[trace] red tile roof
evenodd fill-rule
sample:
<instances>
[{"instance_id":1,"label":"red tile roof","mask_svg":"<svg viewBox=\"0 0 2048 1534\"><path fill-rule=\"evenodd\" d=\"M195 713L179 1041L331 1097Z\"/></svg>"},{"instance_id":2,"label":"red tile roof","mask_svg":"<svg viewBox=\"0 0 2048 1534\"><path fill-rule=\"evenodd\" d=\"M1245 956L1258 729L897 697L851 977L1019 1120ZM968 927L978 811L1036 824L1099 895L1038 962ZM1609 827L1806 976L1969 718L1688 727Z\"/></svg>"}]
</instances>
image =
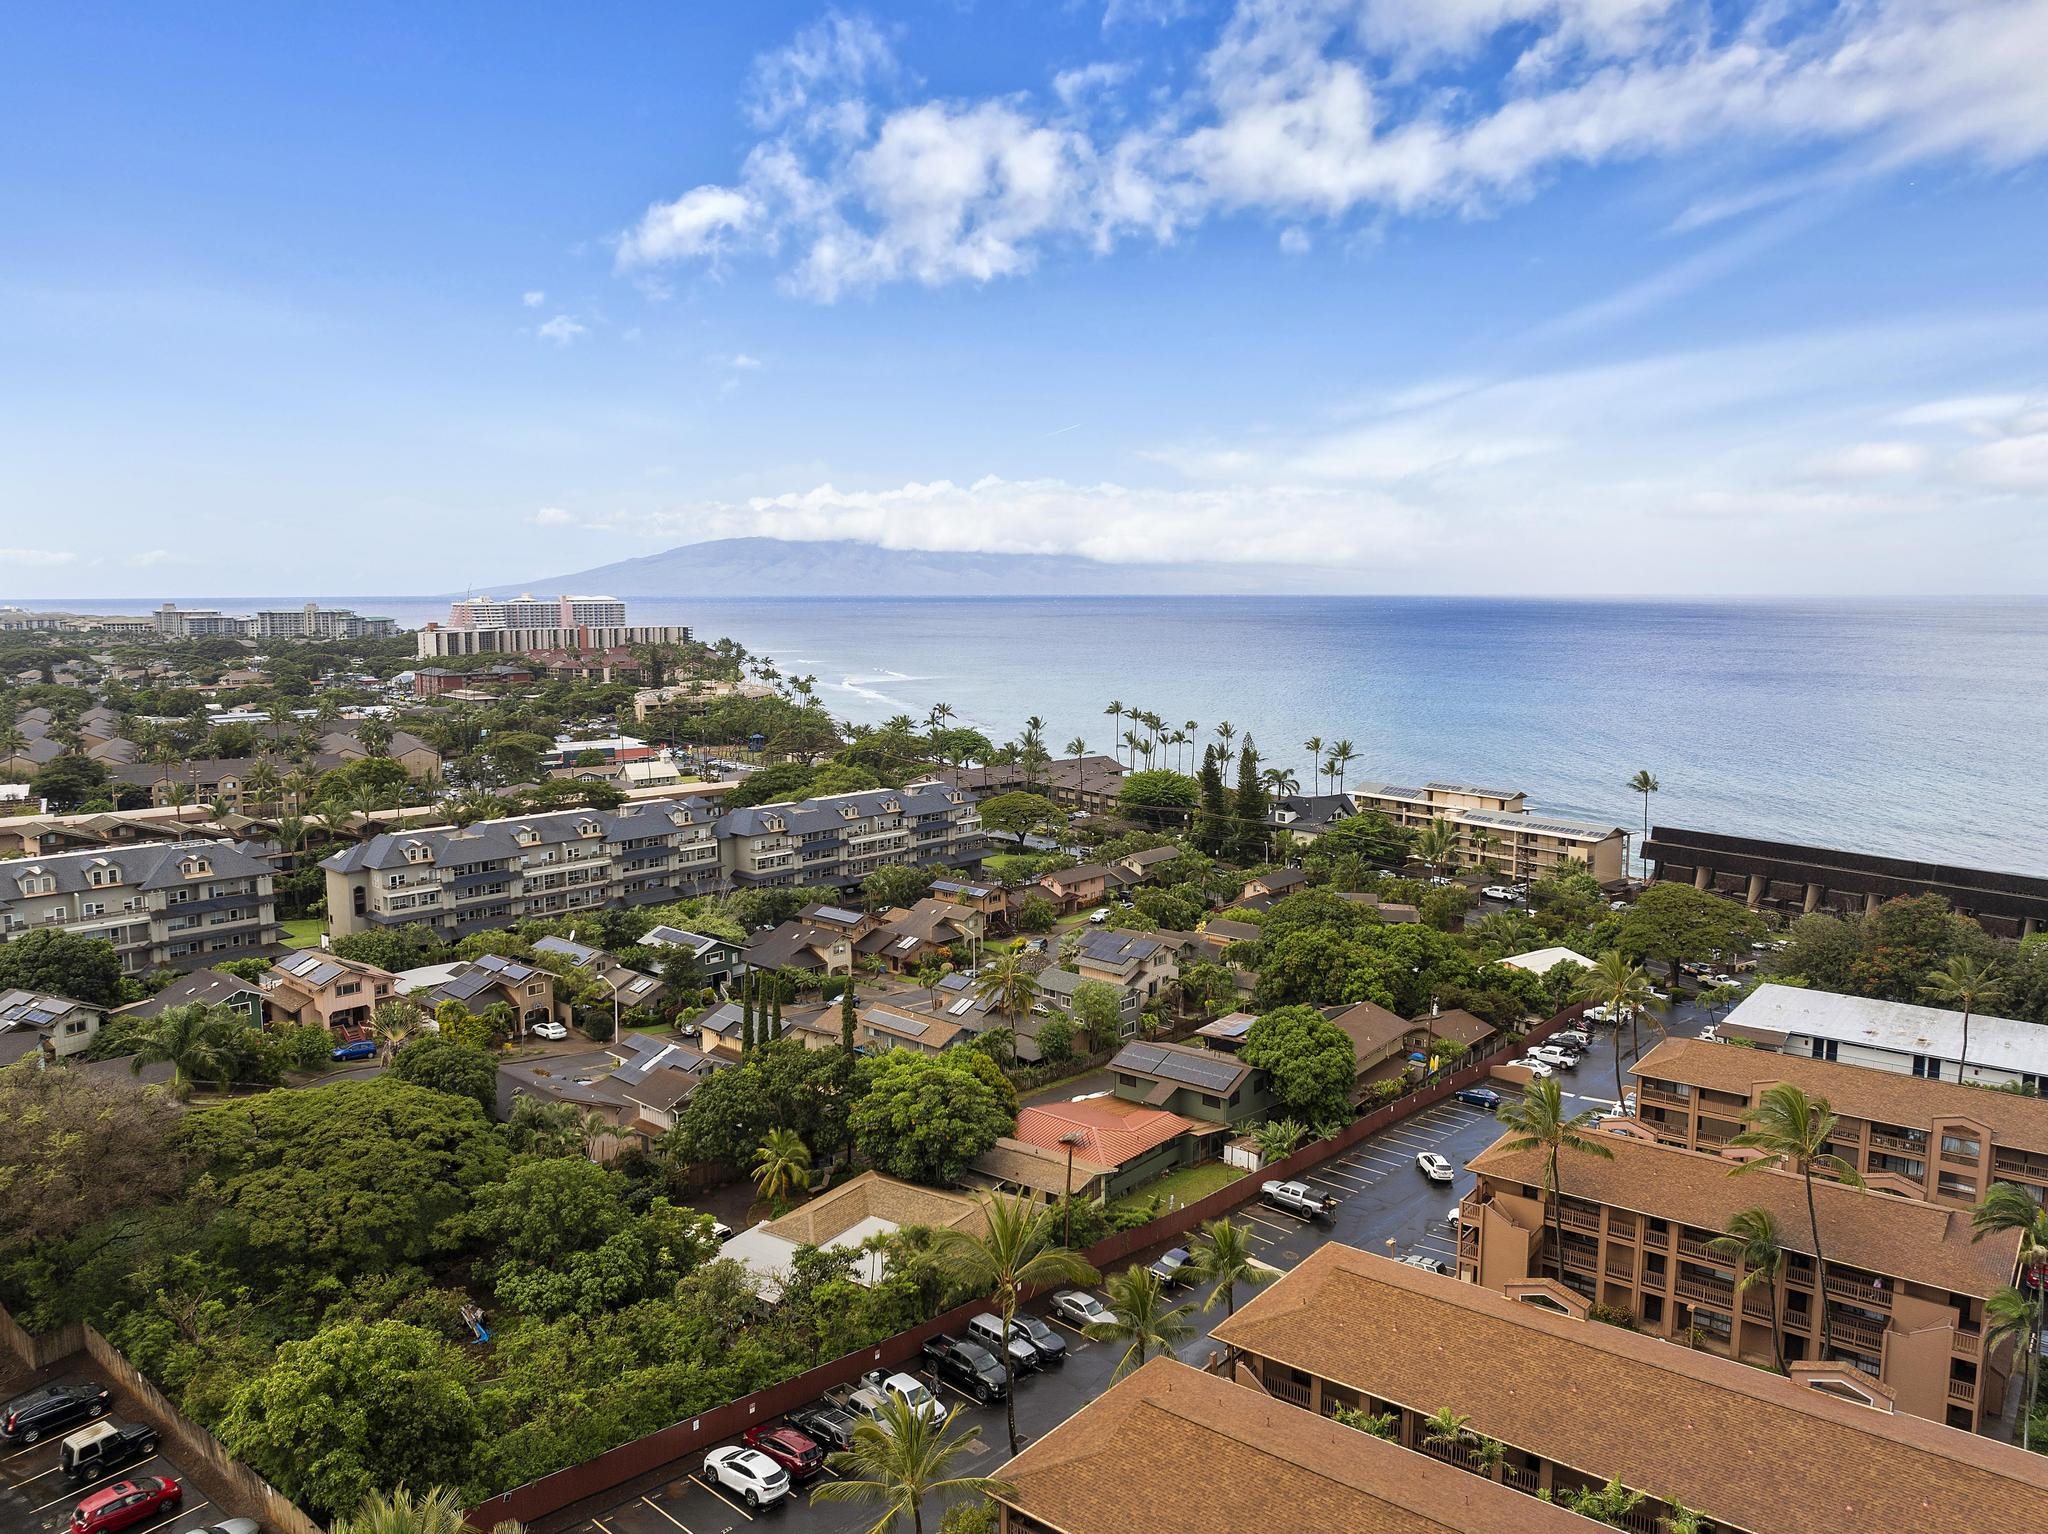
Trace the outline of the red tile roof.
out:
<instances>
[{"instance_id":1,"label":"red tile roof","mask_svg":"<svg viewBox=\"0 0 2048 1534\"><path fill-rule=\"evenodd\" d=\"M1220 1127L1111 1097L1087 1100L1025 1106L1020 1110L1014 1138L1024 1143L1065 1153L1059 1137L1072 1131L1083 1135L1083 1143L1076 1147L1076 1158L1108 1167L1120 1167L1152 1149L1187 1132L1215 1133Z\"/></svg>"}]
</instances>

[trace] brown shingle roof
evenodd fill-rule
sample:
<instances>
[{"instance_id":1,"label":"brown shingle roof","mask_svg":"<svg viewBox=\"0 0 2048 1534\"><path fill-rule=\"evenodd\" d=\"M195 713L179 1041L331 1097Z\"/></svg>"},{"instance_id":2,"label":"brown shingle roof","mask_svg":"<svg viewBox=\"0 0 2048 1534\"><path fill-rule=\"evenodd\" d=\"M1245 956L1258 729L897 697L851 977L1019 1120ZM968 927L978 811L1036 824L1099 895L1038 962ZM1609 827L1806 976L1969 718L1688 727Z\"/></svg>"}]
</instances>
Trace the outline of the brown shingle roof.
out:
<instances>
[{"instance_id":1,"label":"brown shingle roof","mask_svg":"<svg viewBox=\"0 0 2048 1534\"><path fill-rule=\"evenodd\" d=\"M1455 1008L1430 1018L1419 1019L1417 1023L1425 1023L1433 1037L1470 1048L1498 1031L1493 1025L1462 1008Z\"/></svg>"},{"instance_id":2,"label":"brown shingle roof","mask_svg":"<svg viewBox=\"0 0 2048 1534\"><path fill-rule=\"evenodd\" d=\"M1389 1048L1396 1047L1414 1025L1396 1014L1366 1000L1338 1011L1329 1019L1350 1038L1361 1066L1376 1062Z\"/></svg>"},{"instance_id":3,"label":"brown shingle roof","mask_svg":"<svg viewBox=\"0 0 2048 1534\"><path fill-rule=\"evenodd\" d=\"M1354 1531L1358 1534L1566 1534L1593 1529L1584 1519L1538 1500L1167 1358L1156 1358L1022 1452L1002 1471L1015 1493L1002 1499L1039 1524L1071 1534L1187 1534L1191 1530Z\"/></svg>"},{"instance_id":4,"label":"brown shingle roof","mask_svg":"<svg viewBox=\"0 0 2048 1534\"><path fill-rule=\"evenodd\" d=\"M800 1245L821 1245L870 1218L884 1219L898 1226L919 1225L934 1228L963 1227L979 1234L982 1228L981 1212L972 1199L908 1184L872 1171L861 1174L761 1228Z\"/></svg>"},{"instance_id":5,"label":"brown shingle roof","mask_svg":"<svg viewBox=\"0 0 2048 1534\"><path fill-rule=\"evenodd\" d=\"M1676 1081L1756 1099L1771 1085L1790 1081L1812 1096L1825 1098L1843 1116L1912 1128L1930 1128L1936 1119L1965 1119L1988 1128L1996 1145L2048 1152L2048 1100L1835 1062L1771 1053L1690 1039L1668 1039L1643 1057L1633 1071L1637 1076Z\"/></svg>"},{"instance_id":6,"label":"brown shingle roof","mask_svg":"<svg viewBox=\"0 0 2048 1534\"><path fill-rule=\"evenodd\" d=\"M1805 1186L1797 1175L1770 1169L1732 1177L1735 1163L1724 1157L1610 1135L1601 1139L1613 1154L1610 1161L1568 1149L1560 1151L1558 1181L1565 1195L1719 1232L1739 1210L1761 1206L1774 1216L1784 1248L1811 1256ZM2011 1281L2016 1267L2018 1232L2006 1232L1973 1242L1969 1212L1816 1179L1813 1191L1829 1262L1973 1296L1987 1296ZM1479 1175L1540 1188L1544 1179L1543 1150L1512 1151L1507 1134L1467 1163Z\"/></svg>"},{"instance_id":7,"label":"brown shingle roof","mask_svg":"<svg viewBox=\"0 0 2048 1534\"><path fill-rule=\"evenodd\" d=\"M1771 1374L1619 1328L1564 1317L1483 1289L1332 1242L1213 1330L1219 1341L1426 1414L1447 1404L1471 1415L1471 1429L1595 1476L1701 1509L1718 1522L1764 1534L1817 1522L1832 1530L1895 1534L2000 1534L2048 1526L2048 1463L2008 1445L1921 1419L1854 1405Z\"/></svg>"}]
</instances>

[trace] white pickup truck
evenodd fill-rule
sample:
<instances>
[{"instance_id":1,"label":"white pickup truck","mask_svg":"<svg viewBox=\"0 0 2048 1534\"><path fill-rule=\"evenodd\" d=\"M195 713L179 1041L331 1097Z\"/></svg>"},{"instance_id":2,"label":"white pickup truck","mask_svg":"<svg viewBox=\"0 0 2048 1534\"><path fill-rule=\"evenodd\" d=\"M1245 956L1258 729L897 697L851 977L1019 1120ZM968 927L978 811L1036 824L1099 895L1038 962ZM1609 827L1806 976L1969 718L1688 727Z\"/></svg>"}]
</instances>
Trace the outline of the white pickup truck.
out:
<instances>
[{"instance_id":1,"label":"white pickup truck","mask_svg":"<svg viewBox=\"0 0 2048 1534\"><path fill-rule=\"evenodd\" d=\"M1298 1181L1266 1181L1261 1186L1261 1200L1274 1209L1313 1221L1325 1218L1338 1201L1334 1197L1320 1194L1309 1183Z\"/></svg>"},{"instance_id":2,"label":"white pickup truck","mask_svg":"<svg viewBox=\"0 0 2048 1534\"><path fill-rule=\"evenodd\" d=\"M929 1420L944 1416L944 1408L930 1389L912 1375L874 1370L867 1373L858 1385L839 1386L826 1391L823 1399L827 1405L871 1421L880 1421L884 1405L891 1399L900 1399Z\"/></svg>"}]
</instances>

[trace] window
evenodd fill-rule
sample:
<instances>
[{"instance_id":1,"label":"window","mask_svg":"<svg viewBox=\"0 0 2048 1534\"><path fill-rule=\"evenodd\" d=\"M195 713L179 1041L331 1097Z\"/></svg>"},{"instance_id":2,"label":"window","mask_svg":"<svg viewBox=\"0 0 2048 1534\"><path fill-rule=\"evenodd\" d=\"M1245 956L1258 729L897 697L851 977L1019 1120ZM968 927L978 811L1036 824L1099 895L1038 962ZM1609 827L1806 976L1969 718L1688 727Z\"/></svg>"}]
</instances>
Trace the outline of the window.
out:
<instances>
[{"instance_id":1,"label":"window","mask_svg":"<svg viewBox=\"0 0 2048 1534\"><path fill-rule=\"evenodd\" d=\"M1977 1160L1981 1154L1981 1141L1977 1136L1943 1133L1941 1147L1943 1155Z\"/></svg>"},{"instance_id":2,"label":"window","mask_svg":"<svg viewBox=\"0 0 2048 1534\"><path fill-rule=\"evenodd\" d=\"M1922 1055L1913 1055L1912 1060L1912 1075L1919 1078L1933 1080L1941 1080L1941 1062L1938 1058Z\"/></svg>"},{"instance_id":3,"label":"window","mask_svg":"<svg viewBox=\"0 0 2048 1534\"><path fill-rule=\"evenodd\" d=\"M1813 1038L1810 1042L1811 1058L1833 1061L1837 1059L1838 1049L1837 1041L1818 1038Z\"/></svg>"}]
</instances>

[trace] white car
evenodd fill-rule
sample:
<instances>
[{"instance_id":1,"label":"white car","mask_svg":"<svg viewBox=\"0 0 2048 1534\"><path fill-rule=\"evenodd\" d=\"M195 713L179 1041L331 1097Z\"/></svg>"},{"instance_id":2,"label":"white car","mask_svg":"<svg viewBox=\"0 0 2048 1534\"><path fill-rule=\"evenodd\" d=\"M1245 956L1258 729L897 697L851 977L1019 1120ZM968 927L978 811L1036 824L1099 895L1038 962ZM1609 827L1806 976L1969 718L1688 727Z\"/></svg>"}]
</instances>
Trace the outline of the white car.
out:
<instances>
[{"instance_id":1,"label":"white car","mask_svg":"<svg viewBox=\"0 0 2048 1534\"><path fill-rule=\"evenodd\" d=\"M1101 925L1107 922L1111 913L1108 907L1100 907L1090 913L1088 920L1090 924Z\"/></svg>"},{"instance_id":2,"label":"white car","mask_svg":"<svg viewBox=\"0 0 2048 1534\"><path fill-rule=\"evenodd\" d=\"M776 1503L790 1494L791 1486L787 1472L767 1455L756 1449L735 1445L714 1449L706 1457L703 1467L704 1478L716 1487L734 1493L752 1510Z\"/></svg>"},{"instance_id":3,"label":"white car","mask_svg":"<svg viewBox=\"0 0 2048 1534\"><path fill-rule=\"evenodd\" d=\"M553 1020L532 1025L530 1031L537 1037L553 1041L567 1040L570 1031L562 1024Z\"/></svg>"},{"instance_id":4,"label":"white car","mask_svg":"<svg viewBox=\"0 0 2048 1534\"><path fill-rule=\"evenodd\" d=\"M945 1416L945 1408L932 1391L914 1376L899 1372L889 1374L874 1385L886 1396L900 1400L913 1411L929 1420L936 1420Z\"/></svg>"},{"instance_id":5,"label":"white car","mask_svg":"<svg viewBox=\"0 0 2048 1534\"><path fill-rule=\"evenodd\" d=\"M1710 1025L1696 1037L1702 1042L1718 1042L1718 1025Z\"/></svg>"},{"instance_id":6,"label":"white car","mask_svg":"<svg viewBox=\"0 0 2048 1534\"><path fill-rule=\"evenodd\" d=\"M1507 1062L1512 1067L1518 1067L1528 1070L1535 1079L1546 1079L1555 1074L1554 1068L1545 1062L1528 1056Z\"/></svg>"},{"instance_id":7,"label":"white car","mask_svg":"<svg viewBox=\"0 0 2048 1534\"><path fill-rule=\"evenodd\" d=\"M1559 1046L1544 1044L1528 1050L1528 1058L1539 1061L1556 1069L1571 1069L1578 1063L1579 1057L1576 1053Z\"/></svg>"},{"instance_id":8,"label":"white car","mask_svg":"<svg viewBox=\"0 0 2048 1534\"><path fill-rule=\"evenodd\" d=\"M1113 1324L1117 1318L1094 1294L1084 1291L1071 1290L1057 1293L1050 1304L1053 1312L1073 1326L1083 1328L1092 1324Z\"/></svg>"},{"instance_id":9,"label":"white car","mask_svg":"<svg viewBox=\"0 0 2048 1534\"><path fill-rule=\"evenodd\" d=\"M1432 1182L1449 1183L1454 1180L1454 1172L1449 1160L1434 1152L1425 1151L1417 1154L1415 1159L1417 1168Z\"/></svg>"},{"instance_id":10,"label":"white car","mask_svg":"<svg viewBox=\"0 0 2048 1534\"><path fill-rule=\"evenodd\" d=\"M1493 900L1512 903L1520 898L1516 891L1511 887L1499 885L1488 885L1481 891L1484 897Z\"/></svg>"}]
</instances>

